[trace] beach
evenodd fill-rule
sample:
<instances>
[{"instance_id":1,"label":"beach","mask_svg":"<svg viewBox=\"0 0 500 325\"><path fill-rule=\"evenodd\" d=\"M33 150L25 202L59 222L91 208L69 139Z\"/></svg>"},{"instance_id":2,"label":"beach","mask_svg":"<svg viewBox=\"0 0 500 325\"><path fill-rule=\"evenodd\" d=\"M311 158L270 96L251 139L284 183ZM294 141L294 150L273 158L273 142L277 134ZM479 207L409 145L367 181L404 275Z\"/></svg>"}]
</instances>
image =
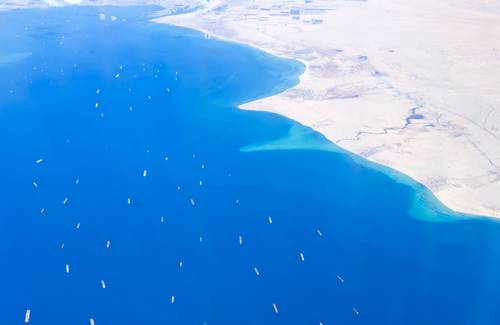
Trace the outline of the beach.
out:
<instances>
[{"instance_id":1,"label":"beach","mask_svg":"<svg viewBox=\"0 0 500 325\"><path fill-rule=\"evenodd\" d=\"M336 2L322 1L307 2L293 1L211 1L203 8L191 13L157 18L155 22L171 24L204 31L206 36L244 43L276 55L301 61L306 67L298 85L280 94L241 105L242 109L274 112L290 118L321 133L338 146L369 160L404 173L429 188L439 200L455 212L500 218L500 93L498 87L500 83L500 28L497 23L500 16L500 6L484 1L474 3L449 1L437 3L428 0L403 4L385 0L375 2L353 1Z\"/></svg>"}]
</instances>

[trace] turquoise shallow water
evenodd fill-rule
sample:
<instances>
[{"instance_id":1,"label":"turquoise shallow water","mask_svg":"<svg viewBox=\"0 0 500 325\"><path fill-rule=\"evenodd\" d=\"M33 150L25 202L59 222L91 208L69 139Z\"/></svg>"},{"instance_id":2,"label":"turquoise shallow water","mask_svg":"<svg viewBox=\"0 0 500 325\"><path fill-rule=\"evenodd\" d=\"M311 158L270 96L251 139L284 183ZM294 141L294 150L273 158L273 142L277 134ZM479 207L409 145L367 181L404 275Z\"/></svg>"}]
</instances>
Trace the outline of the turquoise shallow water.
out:
<instances>
[{"instance_id":1,"label":"turquoise shallow water","mask_svg":"<svg viewBox=\"0 0 500 325\"><path fill-rule=\"evenodd\" d=\"M436 204L423 188L400 175L364 162L332 146L320 135L275 114L240 111L235 105L285 89L294 84L303 66L243 46L205 39L199 33L147 22L148 14L156 8L65 8L3 12L0 16L0 155L0 311L4 324L22 324L26 308L31 310L31 324L88 324L91 317L97 324L398 324L499 324L500 291L500 225L495 221L459 217ZM116 22L98 20L101 11L119 17ZM425 222L418 219L446 220L450 222Z\"/></svg>"},{"instance_id":2,"label":"turquoise shallow water","mask_svg":"<svg viewBox=\"0 0 500 325\"><path fill-rule=\"evenodd\" d=\"M239 150L249 153L254 152L294 150L310 150L323 151L343 154L350 157L356 164L382 172L398 183L412 187L414 192L408 214L412 217L419 220L433 222L453 222L469 220L478 220L480 219L492 221L488 217L461 213L451 210L438 200L426 187L407 176L388 167L372 162L348 152L342 149L326 139L325 137L311 129L298 124L291 126L287 133L283 136L279 138L263 142L247 144Z\"/></svg>"}]
</instances>

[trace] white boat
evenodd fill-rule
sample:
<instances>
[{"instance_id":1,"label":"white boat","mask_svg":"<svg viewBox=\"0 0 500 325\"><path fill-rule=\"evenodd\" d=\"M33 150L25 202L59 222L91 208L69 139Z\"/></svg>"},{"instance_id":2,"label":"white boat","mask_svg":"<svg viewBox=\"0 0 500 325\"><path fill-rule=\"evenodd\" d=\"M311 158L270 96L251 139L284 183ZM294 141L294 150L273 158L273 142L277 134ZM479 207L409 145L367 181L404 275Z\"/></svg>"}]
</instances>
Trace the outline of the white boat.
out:
<instances>
[{"instance_id":1,"label":"white boat","mask_svg":"<svg viewBox=\"0 0 500 325\"><path fill-rule=\"evenodd\" d=\"M161 217L160 220L161 223L164 223L164 217Z\"/></svg>"},{"instance_id":2,"label":"white boat","mask_svg":"<svg viewBox=\"0 0 500 325\"><path fill-rule=\"evenodd\" d=\"M302 261L306 260L304 258L304 254L302 253L300 253L301 262Z\"/></svg>"},{"instance_id":3,"label":"white boat","mask_svg":"<svg viewBox=\"0 0 500 325\"><path fill-rule=\"evenodd\" d=\"M43 207L40 211L41 215L42 214L46 211L45 210Z\"/></svg>"},{"instance_id":4,"label":"white boat","mask_svg":"<svg viewBox=\"0 0 500 325\"><path fill-rule=\"evenodd\" d=\"M147 176L147 172L146 168L143 172L143 177L146 177Z\"/></svg>"},{"instance_id":5,"label":"white boat","mask_svg":"<svg viewBox=\"0 0 500 325\"><path fill-rule=\"evenodd\" d=\"M171 303L173 304L175 301L175 296L172 295L171 298Z\"/></svg>"},{"instance_id":6,"label":"white boat","mask_svg":"<svg viewBox=\"0 0 500 325\"><path fill-rule=\"evenodd\" d=\"M66 264L65 269L66 273L70 273L70 268L69 264Z\"/></svg>"},{"instance_id":7,"label":"white boat","mask_svg":"<svg viewBox=\"0 0 500 325\"><path fill-rule=\"evenodd\" d=\"M96 94L100 94L100 89L97 89L96 92Z\"/></svg>"},{"instance_id":8,"label":"white boat","mask_svg":"<svg viewBox=\"0 0 500 325\"><path fill-rule=\"evenodd\" d=\"M272 222L272 217L270 216L268 216L268 220L269 224L272 224L273 220Z\"/></svg>"},{"instance_id":9,"label":"white boat","mask_svg":"<svg viewBox=\"0 0 500 325\"><path fill-rule=\"evenodd\" d=\"M27 309L25 313L25 318L24 322L26 323L29 323L30 319L31 311L30 309Z\"/></svg>"},{"instance_id":10,"label":"white boat","mask_svg":"<svg viewBox=\"0 0 500 325\"><path fill-rule=\"evenodd\" d=\"M243 238L240 234L239 239L239 244L242 245L243 243Z\"/></svg>"},{"instance_id":11,"label":"white boat","mask_svg":"<svg viewBox=\"0 0 500 325\"><path fill-rule=\"evenodd\" d=\"M76 225L76 228L77 230L80 229L81 224L80 223L79 221Z\"/></svg>"},{"instance_id":12,"label":"white boat","mask_svg":"<svg viewBox=\"0 0 500 325\"><path fill-rule=\"evenodd\" d=\"M359 311L355 308L353 308L353 311L354 315L357 315L355 316L359 315Z\"/></svg>"},{"instance_id":13,"label":"white boat","mask_svg":"<svg viewBox=\"0 0 500 325\"><path fill-rule=\"evenodd\" d=\"M107 240L106 244L106 248L110 248L111 244L110 240Z\"/></svg>"},{"instance_id":14,"label":"white boat","mask_svg":"<svg viewBox=\"0 0 500 325\"><path fill-rule=\"evenodd\" d=\"M279 313L278 309L277 304L274 303L272 304L274 312L277 314Z\"/></svg>"},{"instance_id":15,"label":"white boat","mask_svg":"<svg viewBox=\"0 0 500 325\"><path fill-rule=\"evenodd\" d=\"M127 201L128 205L132 204L131 203L131 198L128 198Z\"/></svg>"},{"instance_id":16,"label":"white boat","mask_svg":"<svg viewBox=\"0 0 500 325\"><path fill-rule=\"evenodd\" d=\"M65 205L68 201L68 199L69 198L65 197L62 203Z\"/></svg>"},{"instance_id":17,"label":"white boat","mask_svg":"<svg viewBox=\"0 0 500 325\"><path fill-rule=\"evenodd\" d=\"M95 108L98 108L99 107L99 103L97 101L95 104Z\"/></svg>"},{"instance_id":18,"label":"white boat","mask_svg":"<svg viewBox=\"0 0 500 325\"><path fill-rule=\"evenodd\" d=\"M195 203L194 199L190 199L191 205L194 206L195 204Z\"/></svg>"},{"instance_id":19,"label":"white boat","mask_svg":"<svg viewBox=\"0 0 500 325\"><path fill-rule=\"evenodd\" d=\"M36 160L36 163L39 164L43 162L43 159L40 159Z\"/></svg>"},{"instance_id":20,"label":"white boat","mask_svg":"<svg viewBox=\"0 0 500 325\"><path fill-rule=\"evenodd\" d=\"M345 282L343 278L341 276L337 275L337 280L338 278L339 282L344 283Z\"/></svg>"},{"instance_id":21,"label":"white boat","mask_svg":"<svg viewBox=\"0 0 500 325\"><path fill-rule=\"evenodd\" d=\"M79 184L80 180L78 177L75 182L77 184Z\"/></svg>"},{"instance_id":22,"label":"white boat","mask_svg":"<svg viewBox=\"0 0 500 325\"><path fill-rule=\"evenodd\" d=\"M101 280L101 285L104 290L106 288L106 284L105 284L104 280Z\"/></svg>"},{"instance_id":23,"label":"white boat","mask_svg":"<svg viewBox=\"0 0 500 325\"><path fill-rule=\"evenodd\" d=\"M90 325L95 325L95 322L93 318L89 318L91 319L88 321L90 321Z\"/></svg>"},{"instance_id":24,"label":"white boat","mask_svg":"<svg viewBox=\"0 0 500 325\"><path fill-rule=\"evenodd\" d=\"M258 268L256 267L254 267L254 271L257 276L260 276L260 272Z\"/></svg>"},{"instance_id":25,"label":"white boat","mask_svg":"<svg viewBox=\"0 0 500 325\"><path fill-rule=\"evenodd\" d=\"M34 187L37 188L38 188L38 186L37 182L33 182Z\"/></svg>"},{"instance_id":26,"label":"white boat","mask_svg":"<svg viewBox=\"0 0 500 325\"><path fill-rule=\"evenodd\" d=\"M181 262L183 261L179 262L179 267L181 268L183 266L183 262Z\"/></svg>"},{"instance_id":27,"label":"white boat","mask_svg":"<svg viewBox=\"0 0 500 325\"><path fill-rule=\"evenodd\" d=\"M317 233L320 237L323 236L322 232L318 229L317 228Z\"/></svg>"}]
</instances>

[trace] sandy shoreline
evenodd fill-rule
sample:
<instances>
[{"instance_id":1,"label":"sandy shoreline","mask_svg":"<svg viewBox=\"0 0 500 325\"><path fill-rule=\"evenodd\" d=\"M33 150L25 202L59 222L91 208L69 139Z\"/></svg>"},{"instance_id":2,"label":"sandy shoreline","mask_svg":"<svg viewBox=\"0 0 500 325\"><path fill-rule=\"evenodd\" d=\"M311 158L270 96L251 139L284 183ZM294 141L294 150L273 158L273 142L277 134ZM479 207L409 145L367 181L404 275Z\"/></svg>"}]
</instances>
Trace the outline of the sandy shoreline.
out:
<instances>
[{"instance_id":1,"label":"sandy shoreline","mask_svg":"<svg viewBox=\"0 0 500 325\"><path fill-rule=\"evenodd\" d=\"M390 0L367 1L289 0L124 0L18 1L0 2L0 9L73 5L116 5L153 4L166 8L153 21L197 30L214 37L251 46L274 55L300 61L307 67L298 85L280 94L241 105L241 109L267 111L283 115L319 132L336 145L365 159L401 172L426 187L449 209L461 213L500 218L500 23L500 5L487 0L470 1L460 0L401 2Z\"/></svg>"},{"instance_id":2,"label":"sandy shoreline","mask_svg":"<svg viewBox=\"0 0 500 325\"><path fill-rule=\"evenodd\" d=\"M485 2L468 8L465 3L436 4L426 0L416 5L381 1L377 3L357 2L332 3L325 1L303 4L298 1L239 1L235 2L211 1L204 9L184 15L160 17L153 21L195 29L215 37L252 46L278 56L295 59L307 67L297 86L281 94L242 105L243 109L269 111L286 116L321 133L337 145L366 159L402 172L427 187L446 206L459 213L500 217L500 86L500 36L500 28L493 23L500 17L500 7L487 7ZM484 37L484 31L489 31L489 37Z\"/></svg>"}]
</instances>

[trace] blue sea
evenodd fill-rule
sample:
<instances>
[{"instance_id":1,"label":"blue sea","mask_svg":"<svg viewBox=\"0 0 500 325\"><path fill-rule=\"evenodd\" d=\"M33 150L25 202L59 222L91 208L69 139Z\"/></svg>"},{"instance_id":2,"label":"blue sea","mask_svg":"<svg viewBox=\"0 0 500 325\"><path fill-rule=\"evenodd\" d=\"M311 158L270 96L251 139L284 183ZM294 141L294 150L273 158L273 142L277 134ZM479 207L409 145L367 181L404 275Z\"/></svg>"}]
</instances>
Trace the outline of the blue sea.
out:
<instances>
[{"instance_id":1,"label":"blue sea","mask_svg":"<svg viewBox=\"0 0 500 325\"><path fill-rule=\"evenodd\" d=\"M94 321L95 325L220 324L416 324L500 324L500 223L491 220L457 215L441 206L422 186L397 173L366 162L335 147L317 133L275 114L238 110L239 104L285 90L296 83L304 68L300 63L274 57L246 46L205 38L201 33L149 22L155 7L70 7L0 12L0 324L24 324L26 310L30 310L30 324L53 325L79 325Z\"/></svg>"}]
</instances>

